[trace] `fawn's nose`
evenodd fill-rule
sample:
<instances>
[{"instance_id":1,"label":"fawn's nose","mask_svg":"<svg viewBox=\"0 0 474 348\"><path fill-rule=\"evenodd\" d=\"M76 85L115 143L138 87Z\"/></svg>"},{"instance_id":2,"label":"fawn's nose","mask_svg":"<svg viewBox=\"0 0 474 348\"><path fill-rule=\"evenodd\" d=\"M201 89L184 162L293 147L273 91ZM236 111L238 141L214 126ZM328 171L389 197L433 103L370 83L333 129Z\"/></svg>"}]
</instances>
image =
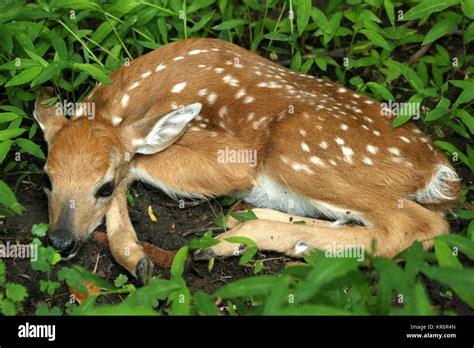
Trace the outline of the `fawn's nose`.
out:
<instances>
[{"instance_id":1,"label":"fawn's nose","mask_svg":"<svg viewBox=\"0 0 474 348\"><path fill-rule=\"evenodd\" d=\"M72 234L64 230L53 230L49 235L48 240L50 245L51 245L62 254L66 257L74 248L76 243L74 238Z\"/></svg>"}]
</instances>

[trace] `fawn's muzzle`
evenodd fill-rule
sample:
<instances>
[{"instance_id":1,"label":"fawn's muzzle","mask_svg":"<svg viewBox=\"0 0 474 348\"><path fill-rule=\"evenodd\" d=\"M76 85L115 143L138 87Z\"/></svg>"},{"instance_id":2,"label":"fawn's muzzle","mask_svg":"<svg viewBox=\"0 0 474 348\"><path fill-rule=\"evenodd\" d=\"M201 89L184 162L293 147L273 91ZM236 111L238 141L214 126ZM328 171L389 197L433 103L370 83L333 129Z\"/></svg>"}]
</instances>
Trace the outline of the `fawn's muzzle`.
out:
<instances>
[{"instance_id":1,"label":"fawn's muzzle","mask_svg":"<svg viewBox=\"0 0 474 348\"><path fill-rule=\"evenodd\" d=\"M76 241L72 232L62 229L58 229L56 230L52 230L49 235L48 240L50 245L51 245L62 254L67 257L74 250L76 245Z\"/></svg>"}]
</instances>

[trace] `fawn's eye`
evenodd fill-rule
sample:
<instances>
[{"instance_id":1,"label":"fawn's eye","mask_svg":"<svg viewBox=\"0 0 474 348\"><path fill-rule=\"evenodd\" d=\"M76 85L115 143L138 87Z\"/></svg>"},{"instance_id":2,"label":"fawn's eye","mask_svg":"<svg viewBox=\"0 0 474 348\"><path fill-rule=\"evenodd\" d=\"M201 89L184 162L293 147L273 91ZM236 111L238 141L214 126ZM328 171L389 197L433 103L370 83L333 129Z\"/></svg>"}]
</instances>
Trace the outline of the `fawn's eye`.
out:
<instances>
[{"instance_id":1,"label":"fawn's eye","mask_svg":"<svg viewBox=\"0 0 474 348\"><path fill-rule=\"evenodd\" d=\"M49 190L53 189L52 188L51 180L50 180L49 176L45 173L43 173L42 176L42 183L43 187Z\"/></svg>"},{"instance_id":2,"label":"fawn's eye","mask_svg":"<svg viewBox=\"0 0 474 348\"><path fill-rule=\"evenodd\" d=\"M114 184L112 181L106 183L100 187L96 194L96 197L106 197L110 196L113 192L114 188Z\"/></svg>"}]
</instances>

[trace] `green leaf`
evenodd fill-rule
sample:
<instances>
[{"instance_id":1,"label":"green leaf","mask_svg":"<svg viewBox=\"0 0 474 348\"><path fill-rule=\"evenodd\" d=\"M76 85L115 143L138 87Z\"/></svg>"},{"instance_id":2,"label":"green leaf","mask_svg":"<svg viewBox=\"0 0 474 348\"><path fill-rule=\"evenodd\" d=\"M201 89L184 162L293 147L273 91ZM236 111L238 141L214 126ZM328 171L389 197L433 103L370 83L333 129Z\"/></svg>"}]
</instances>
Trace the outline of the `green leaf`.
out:
<instances>
[{"instance_id":1,"label":"green leaf","mask_svg":"<svg viewBox=\"0 0 474 348\"><path fill-rule=\"evenodd\" d=\"M118 288L123 287L128 281L128 277L126 275L122 274L120 274L114 281L114 286Z\"/></svg>"},{"instance_id":2,"label":"green leaf","mask_svg":"<svg viewBox=\"0 0 474 348\"><path fill-rule=\"evenodd\" d=\"M391 0L385 0L383 1L385 10L390 22L393 27L395 26L395 13L393 3Z\"/></svg>"},{"instance_id":3,"label":"green leaf","mask_svg":"<svg viewBox=\"0 0 474 348\"><path fill-rule=\"evenodd\" d=\"M190 302L191 294L189 289L185 288L178 290L170 296L171 301L172 299L172 304L171 308L170 315L178 315L182 316L185 315L189 315L191 307Z\"/></svg>"},{"instance_id":4,"label":"green leaf","mask_svg":"<svg viewBox=\"0 0 474 348\"><path fill-rule=\"evenodd\" d=\"M210 297L209 295L204 292L200 290L199 290L194 293L194 300L196 304L196 306L199 312L205 315L216 315L218 314L218 310L214 302Z\"/></svg>"},{"instance_id":5,"label":"green leaf","mask_svg":"<svg viewBox=\"0 0 474 348\"><path fill-rule=\"evenodd\" d=\"M30 140L22 138L17 138L15 141L17 145L21 148L21 150L41 159L46 159L45 155L40 147L36 144Z\"/></svg>"},{"instance_id":6,"label":"green leaf","mask_svg":"<svg viewBox=\"0 0 474 348\"><path fill-rule=\"evenodd\" d=\"M390 91L385 87L375 82L368 82L367 85L372 91L373 92L380 95L382 98L388 101L389 100L395 100L395 99Z\"/></svg>"},{"instance_id":7,"label":"green leaf","mask_svg":"<svg viewBox=\"0 0 474 348\"><path fill-rule=\"evenodd\" d=\"M0 141L0 164L1 164L9 152L11 147L13 143L14 142L10 140Z\"/></svg>"},{"instance_id":8,"label":"green leaf","mask_svg":"<svg viewBox=\"0 0 474 348\"><path fill-rule=\"evenodd\" d=\"M231 20L225 21L213 27L212 29L221 31L222 30L228 30L236 28L247 24L247 20L237 19L233 19Z\"/></svg>"},{"instance_id":9,"label":"green leaf","mask_svg":"<svg viewBox=\"0 0 474 348\"><path fill-rule=\"evenodd\" d=\"M42 224L35 224L33 225L31 230L32 234L38 237L43 237L47 235L49 224L45 223L40 223Z\"/></svg>"},{"instance_id":10,"label":"green leaf","mask_svg":"<svg viewBox=\"0 0 474 348\"><path fill-rule=\"evenodd\" d=\"M14 212L14 213L19 214L23 211L24 208L17 202L15 195L8 185L4 182L5 181L0 180L0 204L1 204L10 209Z\"/></svg>"},{"instance_id":11,"label":"green leaf","mask_svg":"<svg viewBox=\"0 0 474 348\"><path fill-rule=\"evenodd\" d=\"M461 0L461 5L462 11L464 15L472 20L474 20L474 2L471 0Z\"/></svg>"},{"instance_id":12,"label":"green leaf","mask_svg":"<svg viewBox=\"0 0 474 348\"><path fill-rule=\"evenodd\" d=\"M110 84L112 81L103 71L94 65L90 64L73 63L73 68L82 71L86 72L94 78L105 84Z\"/></svg>"},{"instance_id":13,"label":"green leaf","mask_svg":"<svg viewBox=\"0 0 474 348\"><path fill-rule=\"evenodd\" d=\"M74 265L73 268L82 278L85 281L91 283L96 286L102 289L109 290L115 290L115 287L111 284L102 278L90 272L84 268L78 265ZM53 262L55 261L54 259Z\"/></svg>"},{"instance_id":14,"label":"green leaf","mask_svg":"<svg viewBox=\"0 0 474 348\"><path fill-rule=\"evenodd\" d=\"M250 238L238 236L233 236L235 237L230 237L223 239L226 241L230 243L237 243L242 244L248 246L256 246L256 243L252 240Z\"/></svg>"},{"instance_id":15,"label":"green leaf","mask_svg":"<svg viewBox=\"0 0 474 348\"><path fill-rule=\"evenodd\" d=\"M67 62L59 61L57 62L53 62L51 63L45 68L43 70L32 82L31 86L33 87L39 85L40 85L45 82L48 81L60 73L62 69L66 68L69 64Z\"/></svg>"},{"instance_id":16,"label":"green leaf","mask_svg":"<svg viewBox=\"0 0 474 348\"><path fill-rule=\"evenodd\" d=\"M363 29L359 32L363 34L364 34L372 43L378 46L388 50L391 52L392 48L384 38L377 32L373 30L369 29Z\"/></svg>"},{"instance_id":17,"label":"green leaf","mask_svg":"<svg viewBox=\"0 0 474 348\"><path fill-rule=\"evenodd\" d=\"M389 68L399 72L403 75L413 88L414 88L418 91L423 89L424 87L423 81L421 79L413 70L404 64L393 60L386 60L388 61L384 61L384 65L385 65Z\"/></svg>"},{"instance_id":18,"label":"green leaf","mask_svg":"<svg viewBox=\"0 0 474 348\"><path fill-rule=\"evenodd\" d=\"M406 116L397 116L392 122L391 126L392 128L396 128L404 124L409 121L412 117L413 116L410 115Z\"/></svg>"},{"instance_id":19,"label":"green leaf","mask_svg":"<svg viewBox=\"0 0 474 348\"><path fill-rule=\"evenodd\" d=\"M0 130L0 141L11 139L16 137L22 134L26 131L26 129L20 128L12 128L14 129L10 129Z\"/></svg>"},{"instance_id":20,"label":"green leaf","mask_svg":"<svg viewBox=\"0 0 474 348\"><path fill-rule=\"evenodd\" d=\"M235 281L229 284L225 285L214 293L213 297L231 298L242 297L248 297L260 294L266 294L270 292L278 280L277 276L265 276L259 276L241 279Z\"/></svg>"},{"instance_id":21,"label":"green leaf","mask_svg":"<svg viewBox=\"0 0 474 348\"><path fill-rule=\"evenodd\" d=\"M248 220L253 220L257 219L257 217L251 209L249 209L245 212L232 212L230 215L235 219L241 222L250 221Z\"/></svg>"},{"instance_id":22,"label":"green leaf","mask_svg":"<svg viewBox=\"0 0 474 348\"><path fill-rule=\"evenodd\" d=\"M461 16L457 15L453 16L450 16L437 22L430 30L426 35L422 45L425 45L434 41L444 36L453 30L462 20Z\"/></svg>"},{"instance_id":23,"label":"green leaf","mask_svg":"<svg viewBox=\"0 0 474 348\"><path fill-rule=\"evenodd\" d=\"M248 263L253 257L256 253L257 253L258 249L256 246L252 246L254 247L251 247L247 250L245 252L242 256L239 261L239 265L244 265Z\"/></svg>"},{"instance_id":24,"label":"green leaf","mask_svg":"<svg viewBox=\"0 0 474 348\"><path fill-rule=\"evenodd\" d=\"M464 110L458 109L460 110L457 110L456 114L469 129L472 134L474 134L474 117Z\"/></svg>"},{"instance_id":25,"label":"green leaf","mask_svg":"<svg viewBox=\"0 0 474 348\"><path fill-rule=\"evenodd\" d=\"M456 155L461 161L462 162L469 167L470 165L467 156L454 145L447 142L441 141L434 141L433 144L439 148L446 151L452 155Z\"/></svg>"},{"instance_id":26,"label":"green leaf","mask_svg":"<svg viewBox=\"0 0 474 348\"><path fill-rule=\"evenodd\" d=\"M460 0L424 0L417 5L413 7L404 15L402 20L406 21L415 19L420 18L426 18L432 14L432 13L439 12L449 7L459 4Z\"/></svg>"},{"instance_id":27,"label":"green leaf","mask_svg":"<svg viewBox=\"0 0 474 348\"><path fill-rule=\"evenodd\" d=\"M173 279L175 278L179 278L182 276L184 269L184 265L187 259L188 253L188 248L186 245L185 247L181 247L176 254L174 258L172 263L170 272Z\"/></svg>"},{"instance_id":28,"label":"green leaf","mask_svg":"<svg viewBox=\"0 0 474 348\"><path fill-rule=\"evenodd\" d=\"M452 246L457 247L462 253L466 255L469 259L474 260L474 241L472 241L465 237L458 235L452 234L448 234L450 235L443 235L436 238L436 240L440 240L447 243Z\"/></svg>"},{"instance_id":29,"label":"green leaf","mask_svg":"<svg viewBox=\"0 0 474 348\"><path fill-rule=\"evenodd\" d=\"M38 76L43 69L42 67L33 67L23 71L8 81L5 87L9 87L21 85L25 84L31 81L37 76Z\"/></svg>"},{"instance_id":30,"label":"green leaf","mask_svg":"<svg viewBox=\"0 0 474 348\"><path fill-rule=\"evenodd\" d=\"M312 1L310 0L298 0L296 4L297 6L296 10L297 22L297 29L300 36L303 34L308 24L311 10L312 6Z\"/></svg>"},{"instance_id":31,"label":"green leaf","mask_svg":"<svg viewBox=\"0 0 474 348\"><path fill-rule=\"evenodd\" d=\"M434 241L435 253L436 257L440 266L445 267L462 268L461 263L455 255L453 249L448 246L448 244L438 238Z\"/></svg>"},{"instance_id":32,"label":"green leaf","mask_svg":"<svg viewBox=\"0 0 474 348\"><path fill-rule=\"evenodd\" d=\"M325 286L337 279L341 278L347 274L357 269L358 263L356 259L350 258L323 258L308 275L305 282L301 284L295 293L295 303L300 303L309 299L318 294L319 291Z\"/></svg>"},{"instance_id":33,"label":"green leaf","mask_svg":"<svg viewBox=\"0 0 474 348\"><path fill-rule=\"evenodd\" d=\"M25 287L19 284L13 283L7 283L5 286L7 299L8 298L14 302L22 302L28 295L27 291Z\"/></svg>"},{"instance_id":34,"label":"green leaf","mask_svg":"<svg viewBox=\"0 0 474 348\"><path fill-rule=\"evenodd\" d=\"M20 116L16 114L11 112L6 112L4 113L0 113L0 123L4 123L12 121L18 118Z\"/></svg>"},{"instance_id":35,"label":"green leaf","mask_svg":"<svg viewBox=\"0 0 474 348\"><path fill-rule=\"evenodd\" d=\"M461 299L472 308L474 308L474 269L467 269L455 267L441 267L441 268L425 266L422 270L423 273L430 278L435 280L452 288Z\"/></svg>"},{"instance_id":36,"label":"green leaf","mask_svg":"<svg viewBox=\"0 0 474 348\"><path fill-rule=\"evenodd\" d=\"M464 35L463 40L466 45L473 40L474 40L474 22L472 22L466 29L464 32Z\"/></svg>"},{"instance_id":37,"label":"green leaf","mask_svg":"<svg viewBox=\"0 0 474 348\"><path fill-rule=\"evenodd\" d=\"M55 306L53 306L50 310L46 303L41 303L39 307L36 309L35 314L37 316L57 316L61 315L61 311L59 307Z\"/></svg>"}]
</instances>

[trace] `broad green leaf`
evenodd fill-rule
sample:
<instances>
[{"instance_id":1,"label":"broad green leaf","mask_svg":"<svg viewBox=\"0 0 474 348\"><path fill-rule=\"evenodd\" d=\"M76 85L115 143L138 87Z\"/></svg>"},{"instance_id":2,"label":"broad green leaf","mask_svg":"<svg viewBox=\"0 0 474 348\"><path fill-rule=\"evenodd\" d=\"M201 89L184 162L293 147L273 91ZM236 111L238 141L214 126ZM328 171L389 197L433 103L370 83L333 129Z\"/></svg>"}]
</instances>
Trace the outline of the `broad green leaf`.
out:
<instances>
[{"instance_id":1,"label":"broad green leaf","mask_svg":"<svg viewBox=\"0 0 474 348\"><path fill-rule=\"evenodd\" d=\"M9 122L18 118L20 116L16 114L11 112L6 112L4 113L0 113L0 123L2 123Z\"/></svg>"},{"instance_id":2,"label":"broad green leaf","mask_svg":"<svg viewBox=\"0 0 474 348\"><path fill-rule=\"evenodd\" d=\"M12 128L14 129L10 129L0 130L0 141L11 139L16 137L22 134L26 131L26 129L20 128Z\"/></svg>"},{"instance_id":3,"label":"broad green leaf","mask_svg":"<svg viewBox=\"0 0 474 348\"><path fill-rule=\"evenodd\" d=\"M185 247L181 247L176 254L173 260L170 272L172 276L172 278L179 278L182 276L184 269L184 265L187 259L188 253L188 248L186 245Z\"/></svg>"},{"instance_id":4,"label":"broad green leaf","mask_svg":"<svg viewBox=\"0 0 474 348\"><path fill-rule=\"evenodd\" d=\"M5 286L6 293L6 297L13 301L14 302L21 302L26 298L28 294L26 288L23 286L19 284L13 283L7 283Z\"/></svg>"},{"instance_id":5,"label":"broad green leaf","mask_svg":"<svg viewBox=\"0 0 474 348\"><path fill-rule=\"evenodd\" d=\"M231 298L242 297L248 297L259 294L265 294L269 293L274 286L278 280L278 276L269 276L266 275L262 276L258 276L247 278L237 280L229 284L225 285L214 293L213 297Z\"/></svg>"},{"instance_id":6,"label":"broad green leaf","mask_svg":"<svg viewBox=\"0 0 474 348\"><path fill-rule=\"evenodd\" d=\"M94 78L105 84L109 84L113 81L107 76L107 74L97 67L93 65L89 64L73 63L73 68L78 70L83 71L89 74Z\"/></svg>"},{"instance_id":7,"label":"broad green leaf","mask_svg":"<svg viewBox=\"0 0 474 348\"><path fill-rule=\"evenodd\" d=\"M308 300L317 294L323 287L336 280L357 269L358 265L357 260L352 258L323 258L308 275L305 282L301 284L295 293L295 303L299 303Z\"/></svg>"},{"instance_id":8,"label":"broad green leaf","mask_svg":"<svg viewBox=\"0 0 474 348\"><path fill-rule=\"evenodd\" d=\"M359 32L363 34L364 34L371 42L377 46L381 47L390 51L392 50L392 48L389 44L379 33L374 30L368 29L363 29Z\"/></svg>"},{"instance_id":9,"label":"broad green leaf","mask_svg":"<svg viewBox=\"0 0 474 348\"><path fill-rule=\"evenodd\" d=\"M9 152L13 143L13 141L9 140L3 140L5 141L0 141L0 164L1 164Z\"/></svg>"},{"instance_id":10,"label":"broad green leaf","mask_svg":"<svg viewBox=\"0 0 474 348\"><path fill-rule=\"evenodd\" d=\"M384 100L395 100L395 99L391 92L385 87L375 82L368 82L367 85L375 94L379 94Z\"/></svg>"},{"instance_id":11,"label":"broad green leaf","mask_svg":"<svg viewBox=\"0 0 474 348\"><path fill-rule=\"evenodd\" d=\"M49 64L46 68L44 68L42 72L33 80L31 85L32 87L43 84L44 82L48 81L60 73L62 69L66 68L69 64L67 62L59 61L57 62L53 62Z\"/></svg>"},{"instance_id":12,"label":"broad green leaf","mask_svg":"<svg viewBox=\"0 0 474 348\"><path fill-rule=\"evenodd\" d=\"M385 10L390 22L393 27L395 26L395 13L393 4L392 0L383 0Z\"/></svg>"},{"instance_id":13,"label":"broad green leaf","mask_svg":"<svg viewBox=\"0 0 474 348\"><path fill-rule=\"evenodd\" d=\"M461 5L462 11L464 15L472 20L474 20L474 1L470 0L461 0Z\"/></svg>"},{"instance_id":14,"label":"broad green leaf","mask_svg":"<svg viewBox=\"0 0 474 348\"><path fill-rule=\"evenodd\" d=\"M470 165L467 156L454 145L447 142L441 141L434 141L433 144L441 149L446 151L455 156L459 158L464 164L468 166Z\"/></svg>"},{"instance_id":15,"label":"broad green leaf","mask_svg":"<svg viewBox=\"0 0 474 348\"><path fill-rule=\"evenodd\" d=\"M312 6L312 1L310 0L299 0L295 3L297 4L296 10L297 22L297 29L300 36L303 34L308 24L311 10Z\"/></svg>"},{"instance_id":16,"label":"broad green leaf","mask_svg":"<svg viewBox=\"0 0 474 348\"><path fill-rule=\"evenodd\" d=\"M453 15L441 20L434 25L426 35L422 45L425 45L434 41L444 36L453 30L462 20L461 16L457 15Z\"/></svg>"},{"instance_id":17,"label":"broad green leaf","mask_svg":"<svg viewBox=\"0 0 474 348\"><path fill-rule=\"evenodd\" d=\"M16 144L24 151L38 158L42 159L46 159L46 157L41 148L36 144L30 140L22 138L19 138L15 139Z\"/></svg>"},{"instance_id":18,"label":"broad green leaf","mask_svg":"<svg viewBox=\"0 0 474 348\"><path fill-rule=\"evenodd\" d=\"M458 235L452 234L448 234L450 235L443 235L436 238L438 240L440 240L447 243L452 246L456 247L460 250L459 251L466 255L469 259L474 260L474 241L472 241L465 237Z\"/></svg>"},{"instance_id":19,"label":"broad green leaf","mask_svg":"<svg viewBox=\"0 0 474 348\"><path fill-rule=\"evenodd\" d=\"M195 303L197 308L199 312L205 315L216 315L218 314L218 310L214 302L210 296L201 290L198 290L193 294Z\"/></svg>"},{"instance_id":20,"label":"broad green leaf","mask_svg":"<svg viewBox=\"0 0 474 348\"><path fill-rule=\"evenodd\" d=\"M228 30L236 28L247 24L247 20L237 19L233 19L231 20L225 21L213 27L212 29L221 31L222 30Z\"/></svg>"},{"instance_id":21,"label":"broad green leaf","mask_svg":"<svg viewBox=\"0 0 474 348\"><path fill-rule=\"evenodd\" d=\"M449 7L459 4L460 0L424 0L417 5L413 7L403 16L402 20L406 21L415 19L420 18L425 18L431 15L432 13L439 12Z\"/></svg>"},{"instance_id":22,"label":"broad green leaf","mask_svg":"<svg viewBox=\"0 0 474 348\"><path fill-rule=\"evenodd\" d=\"M33 80L43 69L42 67L33 67L23 71L9 80L5 86L5 87L9 87L21 85L25 84Z\"/></svg>"}]
</instances>

